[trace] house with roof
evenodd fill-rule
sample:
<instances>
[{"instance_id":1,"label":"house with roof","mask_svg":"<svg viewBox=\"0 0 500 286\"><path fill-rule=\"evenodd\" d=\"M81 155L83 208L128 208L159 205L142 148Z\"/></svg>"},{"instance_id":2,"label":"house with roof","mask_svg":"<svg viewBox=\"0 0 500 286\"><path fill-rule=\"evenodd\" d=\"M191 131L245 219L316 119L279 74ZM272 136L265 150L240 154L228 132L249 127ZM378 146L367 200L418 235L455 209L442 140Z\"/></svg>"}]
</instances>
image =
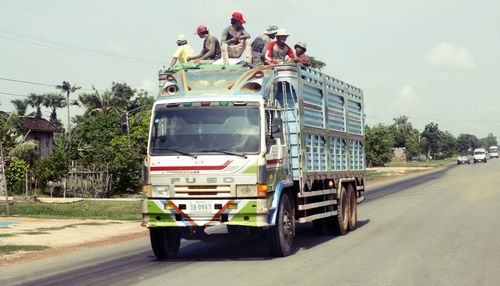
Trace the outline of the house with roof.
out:
<instances>
[{"instance_id":1,"label":"house with roof","mask_svg":"<svg viewBox=\"0 0 500 286\"><path fill-rule=\"evenodd\" d=\"M39 145L37 149L39 155L42 159L47 157L52 154L54 137L54 134L62 131L52 123L45 119L40 117L21 117L21 124L28 132L25 140L33 140L38 141Z\"/></svg>"},{"instance_id":2,"label":"house with roof","mask_svg":"<svg viewBox=\"0 0 500 286\"><path fill-rule=\"evenodd\" d=\"M59 128L49 121L41 117L35 117L21 117L20 119L22 127L26 129L27 133L25 140L34 140L38 142L37 152L40 158L45 158L52 154L54 137L54 134L62 131ZM0 111L0 117L8 116L8 112Z\"/></svg>"}]
</instances>

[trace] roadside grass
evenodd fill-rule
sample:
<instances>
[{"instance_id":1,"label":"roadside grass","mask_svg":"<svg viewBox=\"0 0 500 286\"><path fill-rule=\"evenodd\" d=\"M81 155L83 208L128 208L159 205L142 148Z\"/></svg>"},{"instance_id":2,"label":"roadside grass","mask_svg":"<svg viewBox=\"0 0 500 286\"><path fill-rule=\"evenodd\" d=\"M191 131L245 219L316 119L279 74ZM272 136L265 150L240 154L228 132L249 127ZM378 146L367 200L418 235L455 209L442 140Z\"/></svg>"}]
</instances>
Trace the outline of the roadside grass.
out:
<instances>
[{"instance_id":1,"label":"roadside grass","mask_svg":"<svg viewBox=\"0 0 500 286\"><path fill-rule=\"evenodd\" d=\"M424 161L426 162L418 161L412 161L404 163L389 163L385 164L385 167L441 167L457 161L453 158L449 158L449 159L438 160Z\"/></svg>"},{"instance_id":2,"label":"roadside grass","mask_svg":"<svg viewBox=\"0 0 500 286\"><path fill-rule=\"evenodd\" d=\"M383 167L379 168L376 170L367 170L366 175L366 180L371 181L378 180L384 177L395 177L409 174L414 173L419 171L418 168L436 168L446 166L450 164L455 162L455 159L449 158L450 159L439 160L435 160L427 162L414 161L403 163L388 163ZM384 167L408 168L407 170L403 170L403 172L394 172L387 170L385 172Z\"/></svg>"},{"instance_id":3,"label":"roadside grass","mask_svg":"<svg viewBox=\"0 0 500 286\"><path fill-rule=\"evenodd\" d=\"M124 220L141 220L141 212L140 203L136 201L129 202L125 201L94 201L86 200L72 203L56 204L36 202L26 201L15 201L11 208L11 213L16 216L25 217L52 218L74 218ZM0 213L5 213L5 206L0 203ZM89 222L92 226L94 223Z\"/></svg>"},{"instance_id":4,"label":"roadside grass","mask_svg":"<svg viewBox=\"0 0 500 286\"><path fill-rule=\"evenodd\" d=\"M17 234L9 233L2 233L4 234L0 234L0 238L5 237L12 237L16 235Z\"/></svg>"},{"instance_id":5,"label":"roadside grass","mask_svg":"<svg viewBox=\"0 0 500 286\"><path fill-rule=\"evenodd\" d=\"M40 245L0 245L0 255L12 254L13 253L23 251L38 251L46 249L51 247Z\"/></svg>"}]
</instances>

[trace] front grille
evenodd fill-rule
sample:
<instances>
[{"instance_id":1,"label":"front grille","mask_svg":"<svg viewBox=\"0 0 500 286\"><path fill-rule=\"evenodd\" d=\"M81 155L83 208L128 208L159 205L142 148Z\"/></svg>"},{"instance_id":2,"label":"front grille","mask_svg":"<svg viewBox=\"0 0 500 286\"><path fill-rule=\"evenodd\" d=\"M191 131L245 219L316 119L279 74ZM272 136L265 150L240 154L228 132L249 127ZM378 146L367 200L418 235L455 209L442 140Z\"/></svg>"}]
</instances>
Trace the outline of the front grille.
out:
<instances>
[{"instance_id":1,"label":"front grille","mask_svg":"<svg viewBox=\"0 0 500 286\"><path fill-rule=\"evenodd\" d=\"M175 197L227 197L231 196L231 187L228 185L197 185L195 186L192 185L188 186L174 186Z\"/></svg>"}]
</instances>

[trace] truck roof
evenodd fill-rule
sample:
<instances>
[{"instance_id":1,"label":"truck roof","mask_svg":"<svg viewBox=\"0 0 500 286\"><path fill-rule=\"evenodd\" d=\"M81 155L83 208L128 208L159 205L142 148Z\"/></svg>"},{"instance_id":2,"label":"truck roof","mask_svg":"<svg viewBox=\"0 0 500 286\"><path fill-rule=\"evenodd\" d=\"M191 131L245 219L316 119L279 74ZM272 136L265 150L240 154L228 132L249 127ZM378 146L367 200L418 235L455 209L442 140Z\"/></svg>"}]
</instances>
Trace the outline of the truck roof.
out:
<instances>
[{"instance_id":1,"label":"truck roof","mask_svg":"<svg viewBox=\"0 0 500 286\"><path fill-rule=\"evenodd\" d=\"M266 97L274 82L284 79L294 81L298 84L301 82L306 82L311 86L317 86L324 89L325 95L326 92L336 94L350 98L354 100L362 102L363 98L363 94L362 90L352 85L323 73L319 70L295 64L275 65L270 65L254 67L246 65L231 65L197 64L187 63L171 68L164 68L159 71L159 85L160 89L157 100L161 100L167 97L172 98L190 96L218 96L222 95L226 96L230 95L235 96L250 95Z\"/></svg>"}]
</instances>

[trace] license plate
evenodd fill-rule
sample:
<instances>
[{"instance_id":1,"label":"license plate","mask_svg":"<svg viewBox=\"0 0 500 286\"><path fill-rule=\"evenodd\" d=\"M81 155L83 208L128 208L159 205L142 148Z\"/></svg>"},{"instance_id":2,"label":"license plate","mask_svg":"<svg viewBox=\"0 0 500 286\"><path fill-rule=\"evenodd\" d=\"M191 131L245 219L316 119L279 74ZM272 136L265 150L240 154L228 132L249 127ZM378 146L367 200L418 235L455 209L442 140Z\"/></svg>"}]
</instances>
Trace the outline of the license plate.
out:
<instances>
[{"instance_id":1,"label":"license plate","mask_svg":"<svg viewBox=\"0 0 500 286\"><path fill-rule=\"evenodd\" d=\"M210 201L195 201L191 203L190 204L190 211L193 212L200 212L207 213L211 212L212 208L212 202Z\"/></svg>"}]
</instances>

